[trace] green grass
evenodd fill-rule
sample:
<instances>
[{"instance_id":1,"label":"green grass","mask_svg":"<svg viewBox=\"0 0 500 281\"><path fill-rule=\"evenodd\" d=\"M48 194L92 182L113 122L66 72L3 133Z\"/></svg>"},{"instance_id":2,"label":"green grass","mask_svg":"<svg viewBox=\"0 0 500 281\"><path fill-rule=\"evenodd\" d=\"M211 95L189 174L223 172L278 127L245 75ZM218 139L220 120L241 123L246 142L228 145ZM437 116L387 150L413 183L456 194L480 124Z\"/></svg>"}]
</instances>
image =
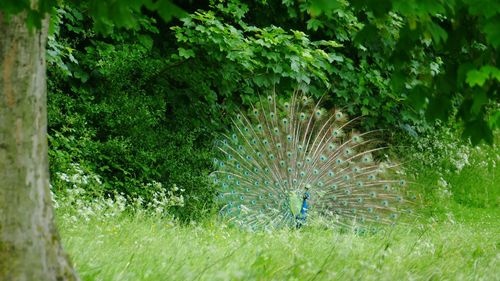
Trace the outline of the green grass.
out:
<instances>
[{"instance_id":1,"label":"green grass","mask_svg":"<svg viewBox=\"0 0 500 281\"><path fill-rule=\"evenodd\" d=\"M500 280L500 213L498 209L468 209L458 209L441 221L430 220L418 225L385 228L384 232L371 235L344 234L329 230L314 228L306 228L299 231L279 231L271 233L250 233L231 228L223 228L215 223L202 225L181 226L164 219L130 216L85 222L60 221L60 229L66 250L70 253L76 268L83 280Z\"/></svg>"}]
</instances>

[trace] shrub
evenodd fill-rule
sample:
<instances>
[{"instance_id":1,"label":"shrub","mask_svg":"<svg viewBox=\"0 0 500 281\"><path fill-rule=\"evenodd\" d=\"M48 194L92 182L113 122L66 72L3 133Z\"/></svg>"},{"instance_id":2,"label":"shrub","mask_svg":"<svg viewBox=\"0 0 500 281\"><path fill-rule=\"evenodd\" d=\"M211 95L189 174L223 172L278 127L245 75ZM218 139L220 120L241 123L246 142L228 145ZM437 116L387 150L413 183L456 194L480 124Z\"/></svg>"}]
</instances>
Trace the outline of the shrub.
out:
<instances>
[{"instance_id":1,"label":"shrub","mask_svg":"<svg viewBox=\"0 0 500 281\"><path fill-rule=\"evenodd\" d=\"M406 137L403 141L407 145L398 148L398 154L402 156L405 161L408 174L415 176L416 188L422 192L427 203L434 211L445 210L454 203L471 207L477 207L484 208L500 206L500 191L498 187L498 181L500 170L498 163L500 159L500 149L497 144L490 145L484 144L472 146L470 142L461 140L458 130L451 126L438 123L433 129L415 138ZM497 131L496 138L498 142L500 135Z\"/></svg>"}]
</instances>

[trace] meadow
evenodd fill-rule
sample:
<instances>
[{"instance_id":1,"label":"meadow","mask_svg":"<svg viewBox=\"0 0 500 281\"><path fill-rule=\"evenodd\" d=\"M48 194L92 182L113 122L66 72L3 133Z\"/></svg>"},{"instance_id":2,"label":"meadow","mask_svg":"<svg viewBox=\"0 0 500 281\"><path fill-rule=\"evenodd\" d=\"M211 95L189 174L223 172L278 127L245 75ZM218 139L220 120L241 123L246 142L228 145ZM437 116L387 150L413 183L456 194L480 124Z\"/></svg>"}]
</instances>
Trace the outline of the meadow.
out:
<instances>
[{"instance_id":1,"label":"meadow","mask_svg":"<svg viewBox=\"0 0 500 281\"><path fill-rule=\"evenodd\" d=\"M230 226L222 218L211 216L198 222L181 223L173 217L164 215L156 209L146 210L140 207L133 210L128 208L124 198L95 200L90 203L81 200L81 195L61 199L57 205L59 226L64 246L71 256L77 271L83 280L500 280L500 210L498 206L498 151L496 146L481 146L481 148L470 148L468 162L460 171L437 173L438 169L427 169L413 165L414 169L421 169L418 186L425 197L415 219L393 226L384 226L375 233L358 233L348 230L341 231L313 223L299 230L286 229L263 232L249 232ZM437 158L435 165L443 165ZM429 157L421 153L418 157Z\"/></svg>"},{"instance_id":2,"label":"meadow","mask_svg":"<svg viewBox=\"0 0 500 281\"><path fill-rule=\"evenodd\" d=\"M103 221L60 222L62 237L67 250L72 255L74 264L83 280L500 280L500 216L498 210L486 210L466 208L458 210L441 220L429 220L425 223L402 227L387 228L381 233L363 236L350 233L341 233L327 229L309 228L298 231L283 230L270 233L252 233L225 228L216 221L199 225L182 226L168 220L139 216L126 216Z\"/></svg>"}]
</instances>

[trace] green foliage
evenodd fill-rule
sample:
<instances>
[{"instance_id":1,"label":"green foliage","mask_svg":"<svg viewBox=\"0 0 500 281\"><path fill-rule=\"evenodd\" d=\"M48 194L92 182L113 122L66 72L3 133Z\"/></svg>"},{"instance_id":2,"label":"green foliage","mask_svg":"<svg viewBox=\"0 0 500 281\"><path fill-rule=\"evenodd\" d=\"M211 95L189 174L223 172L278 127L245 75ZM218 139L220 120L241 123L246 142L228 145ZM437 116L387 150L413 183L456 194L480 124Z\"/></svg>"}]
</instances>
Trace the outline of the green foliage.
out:
<instances>
[{"instance_id":1,"label":"green foliage","mask_svg":"<svg viewBox=\"0 0 500 281\"><path fill-rule=\"evenodd\" d=\"M242 21L239 29L229 24L224 24L210 12L205 13L197 13L189 18L185 18L183 28L175 27L177 41L184 47L179 47L179 57L185 59L198 56L206 56L209 61L204 63L214 63L222 66L219 71L225 74L224 80L236 86L230 87L226 86L217 93L226 97L232 95L238 84L246 84L243 92L255 96L258 88L264 89L269 88L287 78L298 84L303 84L307 89L311 83L316 88L330 86L327 76L332 70L331 64L340 59L335 54L333 50L328 50L330 42L310 42L304 33L295 31L290 34L280 28L273 27L261 29L256 27L246 26ZM178 59L174 54L173 59ZM326 49L329 53L319 47Z\"/></svg>"},{"instance_id":2,"label":"green foliage","mask_svg":"<svg viewBox=\"0 0 500 281\"><path fill-rule=\"evenodd\" d=\"M498 260L498 233L500 217L497 212L468 208L451 214L442 220L430 219L424 223L392 228L374 235L359 235L316 228L265 233L248 233L229 228L218 222L182 226L168 219L141 215L103 218L98 216L87 221L67 219L66 213L59 212L59 221L61 236L66 249L71 255L82 280L209 280L429 280L496 280L499 273Z\"/></svg>"},{"instance_id":3,"label":"green foliage","mask_svg":"<svg viewBox=\"0 0 500 281\"><path fill-rule=\"evenodd\" d=\"M455 117L463 122L465 138L470 138L475 145L484 140L491 144L493 140L493 130L498 129L497 113L500 109L495 102L499 99L498 87L499 83L497 70L499 40L498 28L500 17L500 6L496 0L479 1L382 1L353 1L358 12L367 14L368 22L359 33L368 35L364 42L369 42L382 34L372 27L375 24L397 15L402 19L396 45L389 49L390 53L387 57L395 67L392 77L393 90L409 96L408 105L414 107L416 111L424 110L429 121L440 119L446 121L449 116L453 116L456 108L460 108ZM427 71L416 77L412 75L407 79L414 63L438 59L443 63L439 71ZM493 105L494 110L485 110ZM493 117L495 122L488 122ZM421 88L415 91L415 87ZM322 8L328 10L326 6Z\"/></svg>"},{"instance_id":4,"label":"green foliage","mask_svg":"<svg viewBox=\"0 0 500 281\"><path fill-rule=\"evenodd\" d=\"M1 20L8 20L10 16L24 12L28 15L26 19L28 28L40 28L41 26L42 19L45 18L46 14L52 11L52 10L57 4L57 0L38 0L35 6L31 5L33 1L29 0L5 0L0 2L0 12L7 17Z\"/></svg>"},{"instance_id":5,"label":"green foliage","mask_svg":"<svg viewBox=\"0 0 500 281\"><path fill-rule=\"evenodd\" d=\"M152 11L156 11L166 22L170 21L173 16L180 17L184 16L185 12L169 0L161 0L157 1L147 0L125 0L107 1L95 0L81 1L69 0L65 2L78 6L88 15L93 19L94 30L106 34L110 34L114 28L125 28L134 29L140 26L141 13L144 8ZM0 2L0 11L3 11L8 16L23 12L27 12L27 23L29 28L41 28L41 22L48 14L56 12L58 4L61 4L56 0L38 0L34 7L31 0L4 0Z\"/></svg>"},{"instance_id":6,"label":"green foliage","mask_svg":"<svg viewBox=\"0 0 500 281\"><path fill-rule=\"evenodd\" d=\"M231 96L244 83L243 93L255 96L258 89L268 89L286 79L290 83L302 84L304 88L314 91L318 95L322 92L319 90L330 87L328 76L333 70L332 65L341 59L335 52L331 46L335 46L336 42L311 42L305 33L297 31L287 32L281 28L276 27L260 28L249 26L239 20L239 26L235 26L225 23L212 12L198 12L188 17L183 19L183 26L173 28L180 46L178 55L172 55L173 60L196 58L196 63L221 67L215 70L222 75L223 83L231 83L231 85L220 85L217 94L226 97Z\"/></svg>"},{"instance_id":7,"label":"green foliage","mask_svg":"<svg viewBox=\"0 0 500 281\"><path fill-rule=\"evenodd\" d=\"M97 195L121 193L130 198L141 197L147 203L154 199L155 189L143 188L149 183L158 181L167 192L175 185L185 190L186 203L177 209L176 214L184 218L199 217L201 212L212 207L213 192L206 176L210 171L213 153L211 149L213 131L217 129L209 122L217 112L201 101L191 101L185 92L172 90L171 79L162 76L161 71L168 64L153 49L153 38L158 31L154 26L156 22L154 18L143 16L140 30L116 32L109 37L102 37L88 28L91 20L74 7L66 6L60 8L59 16L53 21L65 22L64 26L56 24L48 49L49 98L48 103L51 171L53 175L60 173L70 173L76 162L84 171L94 173L100 176L103 184L84 186L87 191ZM60 182L56 176L52 181L56 192L62 192L67 185Z\"/></svg>"},{"instance_id":8,"label":"green foliage","mask_svg":"<svg viewBox=\"0 0 500 281\"><path fill-rule=\"evenodd\" d=\"M415 191L421 193L425 203L432 212L448 212L450 208L457 204L470 207L483 208L498 208L500 204L500 191L498 187L498 181L500 170L498 163L500 159L500 148L497 144L472 146L470 142L461 141L457 129L448 124L444 125L438 123L434 130L417 139L416 138L399 140L402 144L406 142L406 146L398 148L400 155L404 155L403 161L407 162L406 169L408 174L414 176L416 182ZM498 142L500 135L496 134L496 142Z\"/></svg>"},{"instance_id":9,"label":"green foliage","mask_svg":"<svg viewBox=\"0 0 500 281\"><path fill-rule=\"evenodd\" d=\"M206 12L199 11L182 20L182 26L173 27L177 41L177 53L171 56L172 64L178 65L175 80L188 85L192 92L200 93L201 97L212 102L224 100L224 105L230 113L240 101L248 105L259 94L264 94L275 87L285 92L297 87L318 98L324 96L331 106L345 108L348 114L367 116L362 120L367 127L381 127L409 121L409 113L402 105L403 97L393 93L390 88L388 67L382 60L381 56L373 57L365 47L359 48L359 54L351 54L351 44L344 45L343 41L348 41L349 36L353 36L357 24L352 15L345 14L328 32L333 34L337 26L347 29L341 34L332 38L328 36L323 40L312 41L305 32L297 30L286 31L282 28L274 26L260 27L246 23L243 16L253 19L254 15L248 15L246 5L239 6L218 4L213 10Z\"/></svg>"},{"instance_id":10,"label":"green foliage","mask_svg":"<svg viewBox=\"0 0 500 281\"><path fill-rule=\"evenodd\" d=\"M192 13L170 25L163 21L163 16L153 11L161 1L152 6L144 6L144 1L122 1L100 1L67 2L54 13L47 52L49 68L49 121L51 173L73 171L76 162L83 171L99 175L103 184L85 187L92 195L122 193L129 197L140 196L150 201L155 193L142 187L154 181L161 183L163 189L170 190L174 184L185 190L185 204L175 211L184 218L196 218L212 207L213 189L205 177L211 170L211 158L215 154L212 137L230 124L229 118L238 109L246 107L271 90L288 95L296 87L317 98L322 97L326 108L339 108L352 116L364 115L360 123L365 129L386 128L420 137L416 142L428 143L426 135L434 129L427 120L456 118L464 122L451 122L475 143L493 136L491 129L500 125L500 112L496 101L499 75L493 25L497 14L493 3L488 10L471 2L363 1L293 1L285 0L249 1L238 0L212 1L200 11L200 3L183 3L182 8ZM55 192L61 192L68 185L54 182ZM493 206L491 201L475 204ZM456 200L465 204L475 200ZM113 18L115 12L119 15L115 23Z\"/></svg>"}]
</instances>

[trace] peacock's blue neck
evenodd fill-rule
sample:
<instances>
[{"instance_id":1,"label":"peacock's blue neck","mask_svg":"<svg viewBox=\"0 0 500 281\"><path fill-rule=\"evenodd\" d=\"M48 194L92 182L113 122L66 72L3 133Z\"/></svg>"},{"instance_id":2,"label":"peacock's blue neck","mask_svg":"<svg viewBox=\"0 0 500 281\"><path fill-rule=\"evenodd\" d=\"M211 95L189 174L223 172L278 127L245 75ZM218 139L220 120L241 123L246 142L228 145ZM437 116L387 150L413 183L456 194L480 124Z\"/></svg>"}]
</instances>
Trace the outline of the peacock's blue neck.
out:
<instances>
[{"instance_id":1,"label":"peacock's blue neck","mask_svg":"<svg viewBox=\"0 0 500 281\"><path fill-rule=\"evenodd\" d=\"M308 191L307 191L304 193L302 207L301 206L301 211L300 211L302 216L305 216L307 213L308 205L307 201L310 197L310 195Z\"/></svg>"}]
</instances>

